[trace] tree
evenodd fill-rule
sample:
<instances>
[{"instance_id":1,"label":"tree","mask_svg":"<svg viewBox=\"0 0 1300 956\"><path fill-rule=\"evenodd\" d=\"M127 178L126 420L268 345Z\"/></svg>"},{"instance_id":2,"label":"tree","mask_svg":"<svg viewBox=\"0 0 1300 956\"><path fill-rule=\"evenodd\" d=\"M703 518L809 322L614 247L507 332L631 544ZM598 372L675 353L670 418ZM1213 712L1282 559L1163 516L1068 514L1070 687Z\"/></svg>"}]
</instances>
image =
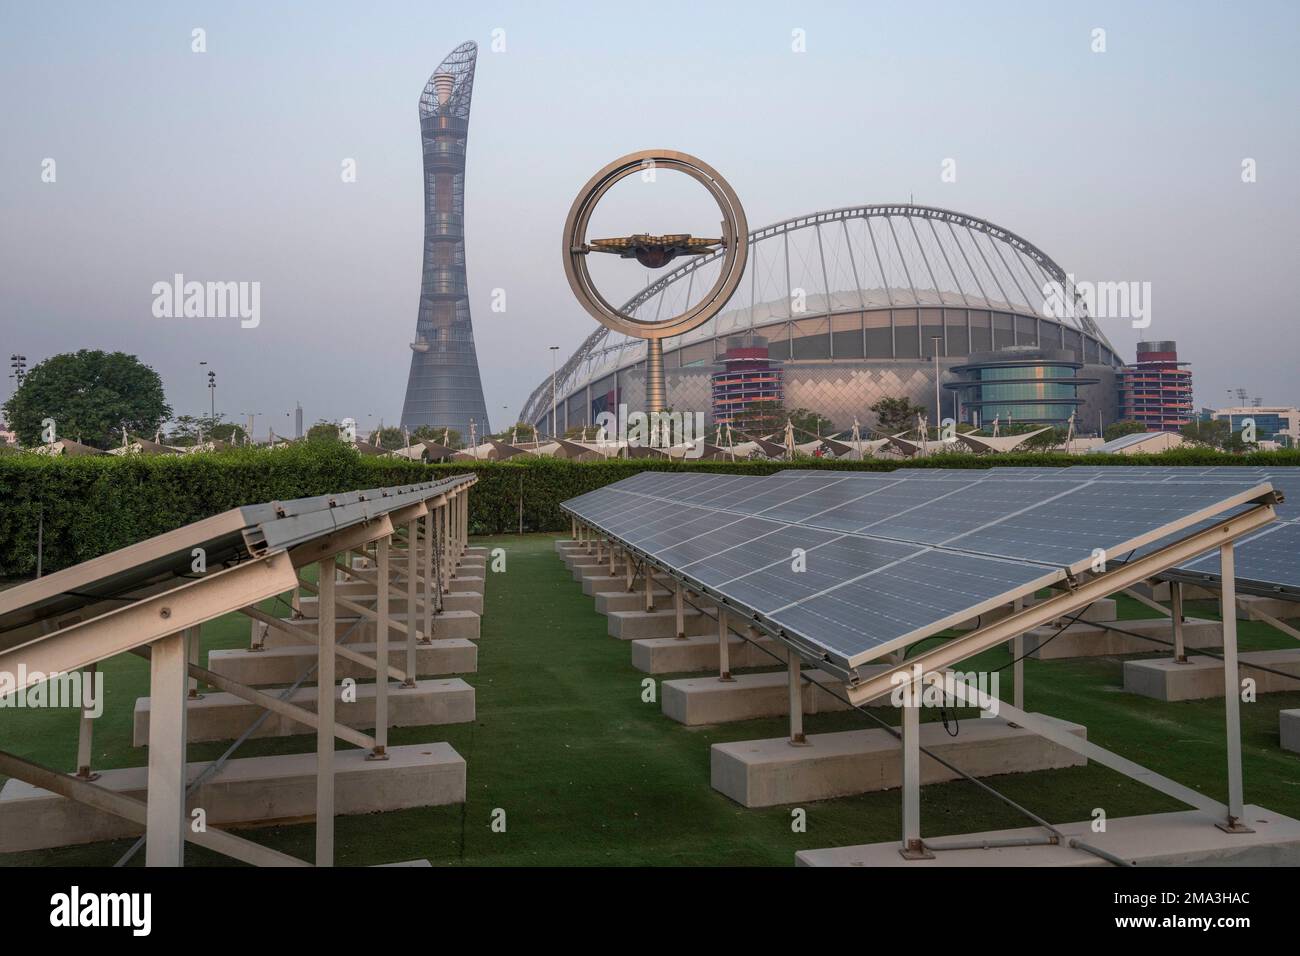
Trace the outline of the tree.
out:
<instances>
[{"instance_id":1,"label":"tree","mask_svg":"<svg viewBox=\"0 0 1300 956\"><path fill-rule=\"evenodd\" d=\"M33 367L2 409L22 444L32 446L44 443L44 419L53 419L56 438L77 438L84 443L106 449L120 444L122 427L135 434L151 436L172 416L159 375L135 356L120 352L106 353L95 349L55 355Z\"/></svg>"},{"instance_id":2,"label":"tree","mask_svg":"<svg viewBox=\"0 0 1300 956\"><path fill-rule=\"evenodd\" d=\"M405 433L395 425L374 430L368 438L369 443L389 450L406 447Z\"/></svg>"},{"instance_id":3,"label":"tree","mask_svg":"<svg viewBox=\"0 0 1300 956\"><path fill-rule=\"evenodd\" d=\"M736 440L740 441L774 435L780 438L783 432L787 418L783 405L775 399L756 399L750 403L748 408L738 413L732 427Z\"/></svg>"},{"instance_id":4,"label":"tree","mask_svg":"<svg viewBox=\"0 0 1300 956\"><path fill-rule=\"evenodd\" d=\"M835 432L835 428L831 420L820 414L805 408L799 407L787 413L787 417L794 427L796 442L804 442L819 437L827 437Z\"/></svg>"},{"instance_id":5,"label":"tree","mask_svg":"<svg viewBox=\"0 0 1300 956\"><path fill-rule=\"evenodd\" d=\"M1116 422L1106 427L1103 434L1104 440L1108 442L1130 434L1140 433L1147 430L1146 426L1136 421L1125 420Z\"/></svg>"},{"instance_id":6,"label":"tree","mask_svg":"<svg viewBox=\"0 0 1300 956\"><path fill-rule=\"evenodd\" d=\"M1182 426L1179 431L1183 438L1194 443L1222 449L1229 445L1233 436L1230 422L1225 419L1198 420L1199 419Z\"/></svg>"},{"instance_id":7,"label":"tree","mask_svg":"<svg viewBox=\"0 0 1300 956\"><path fill-rule=\"evenodd\" d=\"M888 397L881 399L871 406L870 410L877 415L879 431L885 434L895 434L915 428L917 416L927 411L925 407L914 404L908 397Z\"/></svg>"},{"instance_id":8,"label":"tree","mask_svg":"<svg viewBox=\"0 0 1300 956\"><path fill-rule=\"evenodd\" d=\"M322 420L309 427L305 439L310 443L340 442L339 424Z\"/></svg>"},{"instance_id":9,"label":"tree","mask_svg":"<svg viewBox=\"0 0 1300 956\"><path fill-rule=\"evenodd\" d=\"M457 449L463 446L463 440L460 432L455 429L446 429L436 426L422 425L411 431L410 437L412 442L427 441L445 445L450 448ZM444 442L444 433L448 435Z\"/></svg>"}]
</instances>

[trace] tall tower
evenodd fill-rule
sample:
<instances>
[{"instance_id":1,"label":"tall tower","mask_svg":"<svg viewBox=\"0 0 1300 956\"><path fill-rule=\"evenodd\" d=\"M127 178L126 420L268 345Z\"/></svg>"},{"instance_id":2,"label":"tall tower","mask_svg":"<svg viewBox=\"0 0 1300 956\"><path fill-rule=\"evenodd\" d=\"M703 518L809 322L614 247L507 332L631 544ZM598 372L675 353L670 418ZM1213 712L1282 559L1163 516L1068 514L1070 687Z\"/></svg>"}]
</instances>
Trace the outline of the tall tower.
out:
<instances>
[{"instance_id":1,"label":"tall tower","mask_svg":"<svg viewBox=\"0 0 1300 956\"><path fill-rule=\"evenodd\" d=\"M403 427L415 428L424 425L455 428L467 441L472 419L480 436L490 432L474 341L467 290L464 238L464 179L467 135L477 49L472 41L456 47L432 74L420 98L419 109L424 171L425 222L422 279L415 339L411 344L412 357L401 421Z\"/></svg>"}]
</instances>

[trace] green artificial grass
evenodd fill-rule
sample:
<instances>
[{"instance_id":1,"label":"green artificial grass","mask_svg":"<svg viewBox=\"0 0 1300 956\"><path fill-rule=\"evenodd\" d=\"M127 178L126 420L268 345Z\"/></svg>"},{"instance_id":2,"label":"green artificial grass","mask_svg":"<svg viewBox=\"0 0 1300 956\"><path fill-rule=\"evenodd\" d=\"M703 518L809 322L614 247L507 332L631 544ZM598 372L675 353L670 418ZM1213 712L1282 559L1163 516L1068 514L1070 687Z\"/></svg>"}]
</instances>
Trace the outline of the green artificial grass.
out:
<instances>
[{"instance_id":1,"label":"green artificial grass","mask_svg":"<svg viewBox=\"0 0 1300 956\"><path fill-rule=\"evenodd\" d=\"M890 791L807 804L807 833L792 833L790 806L749 811L711 789L708 747L716 742L785 736L788 724L781 718L688 729L661 715L656 677L656 702L642 702L643 674L631 668L627 643L606 636L606 624L555 553L553 534L476 539L473 544L506 549L507 571L488 574L477 674L463 675L477 690L477 718L471 724L393 729L391 745L447 740L469 763L466 804L336 819L336 861L341 865L363 865L426 858L436 865L791 865L796 850L897 839L900 829L900 794ZM1025 662L1027 707L1086 725L1089 739L1214 797L1226 801L1224 715L1222 700L1168 704L1123 693L1120 658ZM1053 823L1087 820L1098 806L1110 817L1183 809L1180 804L1100 766L985 778L985 782ZM1300 706L1300 683L1294 693L1267 695L1241 708L1246 800L1300 818L1300 756L1279 749L1277 712ZM144 765L146 750L130 746L134 699L148 694L148 662L126 654L105 663L107 708L95 727L95 768ZM922 827L928 837L1031 825L1023 816L968 782L955 782L922 788ZM74 769L77 729L75 711L0 711L0 747L51 766ZM112 865L133 840L0 856L0 865ZM304 824L242 831L260 842L311 860L314 827ZM249 620L231 615L204 627L204 650L247 645ZM250 740L237 756L311 751L315 735ZM807 733L878 726L856 712L805 716ZM1262 624L1240 622L1240 646L1245 650L1295 646ZM1010 659L1001 647L962 664L962 670L999 669ZM224 865L232 862L190 845L187 863ZM213 760L227 744L191 744L191 760ZM1120 618L1155 616L1140 603L1120 597ZM1213 604L1191 602L1187 614L1213 618ZM505 811L506 832L494 832L491 825L496 809ZM1011 669L1002 672L1002 694L1011 695ZM964 709L958 727L978 717Z\"/></svg>"}]
</instances>

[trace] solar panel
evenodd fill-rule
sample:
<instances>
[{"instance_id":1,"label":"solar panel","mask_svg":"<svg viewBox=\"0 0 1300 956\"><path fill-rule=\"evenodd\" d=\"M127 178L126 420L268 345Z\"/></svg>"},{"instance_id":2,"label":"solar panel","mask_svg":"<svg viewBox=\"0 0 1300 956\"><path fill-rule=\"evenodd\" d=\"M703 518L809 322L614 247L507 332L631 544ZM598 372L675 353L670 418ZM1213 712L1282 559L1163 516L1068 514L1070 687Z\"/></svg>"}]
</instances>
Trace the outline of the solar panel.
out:
<instances>
[{"instance_id":1,"label":"solar panel","mask_svg":"<svg viewBox=\"0 0 1300 956\"><path fill-rule=\"evenodd\" d=\"M808 644L823 658L849 669L1090 567L1097 547L1116 558L1198 520L1242 506L1264 493L1258 483L1230 481L1127 482L1122 493L1096 476L1052 470L1050 478L1011 470L999 475L955 469L918 469L904 473L852 473L792 470L765 477L684 473L632 478L565 502L564 509L683 578L687 583Z\"/></svg>"}]
</instances>

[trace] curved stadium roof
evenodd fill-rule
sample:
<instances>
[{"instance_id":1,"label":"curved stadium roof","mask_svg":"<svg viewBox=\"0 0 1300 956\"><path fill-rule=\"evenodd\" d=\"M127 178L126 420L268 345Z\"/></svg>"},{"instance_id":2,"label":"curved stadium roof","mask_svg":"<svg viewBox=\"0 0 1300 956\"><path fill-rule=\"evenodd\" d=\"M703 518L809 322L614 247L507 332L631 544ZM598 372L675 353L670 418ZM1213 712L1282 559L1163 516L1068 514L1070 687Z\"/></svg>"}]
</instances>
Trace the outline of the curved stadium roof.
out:
<instances>
[{"instance_id":1,"label":"curved stadium roof","mask_svg":"<svg viewBox=\"0 0 1300 956\"><path fill-rule=\"evenodd\" d=\"M726 312L687 334L665 340L665 352L698 342L809 317L876 310L939 307L983 309L1029 316L1041 316L1044 284L1053 280L1069 290L1076 314L1059 321L1115 350L1087 313L1064 270L1036 246L1006 228L953 210L910 204L882 204L840 208L792 218L751 231L748 270ZM716 278L723 258L720 251L689 259L663 274L621 307L621 311L643 319L670 316L684 310L699 290L707 289ZM584 383L644 361L644 342L599 328L590 335L557 372L556 392L563 397ZM551 381L548 375L527 401L520 420L533 421L549 404Z\"/></svg>"}]
</instances>

